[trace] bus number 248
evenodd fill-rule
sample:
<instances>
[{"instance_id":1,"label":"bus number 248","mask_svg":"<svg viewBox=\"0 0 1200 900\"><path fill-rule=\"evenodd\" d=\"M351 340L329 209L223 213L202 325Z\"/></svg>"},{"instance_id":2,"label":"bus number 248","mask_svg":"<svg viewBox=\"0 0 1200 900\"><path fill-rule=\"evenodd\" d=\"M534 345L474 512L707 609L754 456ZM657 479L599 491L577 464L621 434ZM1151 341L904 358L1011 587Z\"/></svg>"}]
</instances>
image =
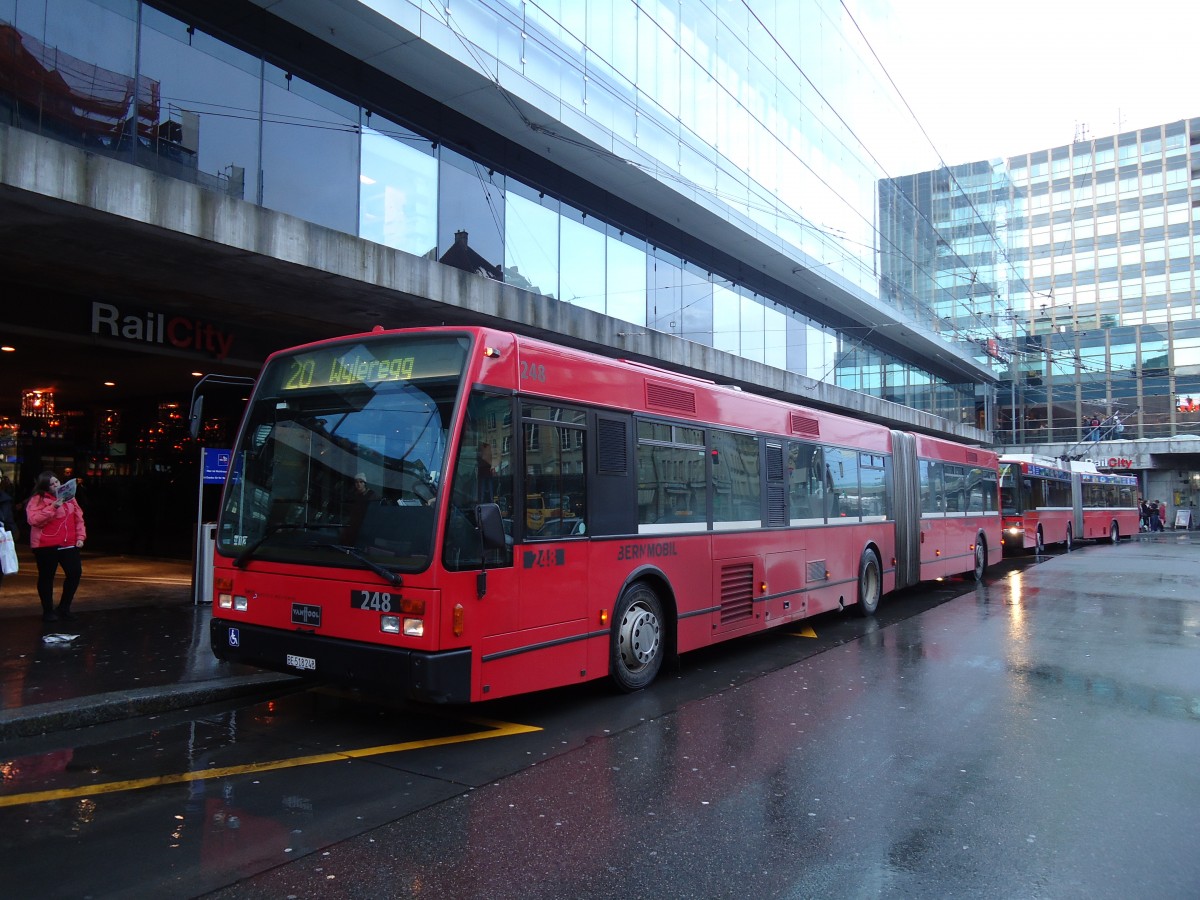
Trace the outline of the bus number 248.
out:
<instances>
[{"instance_id":1,"label":"bus number 248","mask_svg":"<svg viewBox=\"0 0 1200 900\"><path fill-rule=\"evenodd\" d=\"M393 612L393 599L390 593L377 591L363 590L351 590L351 606L358 609L381 612Z\"/></svg>"}]
</instances>

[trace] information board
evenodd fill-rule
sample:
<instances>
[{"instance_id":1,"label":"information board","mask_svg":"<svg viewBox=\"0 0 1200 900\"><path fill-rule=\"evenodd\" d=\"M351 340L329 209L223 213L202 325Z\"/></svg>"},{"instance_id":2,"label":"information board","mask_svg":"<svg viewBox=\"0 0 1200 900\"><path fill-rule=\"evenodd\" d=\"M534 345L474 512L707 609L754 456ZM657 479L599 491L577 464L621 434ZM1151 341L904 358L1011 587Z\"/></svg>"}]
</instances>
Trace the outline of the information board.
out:
<instances>
[{"instance_id":1,"label":"information board","mask_svg":"<svg viewBox=\"0 0 1200 900\"><path fill-rule=\"evenodd\" d=\"M202 484L224 484L231 459L231 450L224 449L203 448Z\"/></svg>"}]
</instances>

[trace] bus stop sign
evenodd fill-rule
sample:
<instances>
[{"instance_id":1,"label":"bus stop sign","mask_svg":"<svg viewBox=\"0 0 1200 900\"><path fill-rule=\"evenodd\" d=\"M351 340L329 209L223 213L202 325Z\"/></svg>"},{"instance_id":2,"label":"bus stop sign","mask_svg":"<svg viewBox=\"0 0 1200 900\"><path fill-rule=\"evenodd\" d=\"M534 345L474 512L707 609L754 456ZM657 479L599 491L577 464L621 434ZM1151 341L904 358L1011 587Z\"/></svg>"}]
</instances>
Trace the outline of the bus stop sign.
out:
<instances>
[{"instance_id":1,"label":"bus stop sign","mask_svg":"<svg viewBox=\"0 0 1200 900\"><path fill-rule=\"evenodd\" d=\"M202 484L224 484L231 457L231 449L221 449L203 448Z\"/></svg>"}]
</instances>

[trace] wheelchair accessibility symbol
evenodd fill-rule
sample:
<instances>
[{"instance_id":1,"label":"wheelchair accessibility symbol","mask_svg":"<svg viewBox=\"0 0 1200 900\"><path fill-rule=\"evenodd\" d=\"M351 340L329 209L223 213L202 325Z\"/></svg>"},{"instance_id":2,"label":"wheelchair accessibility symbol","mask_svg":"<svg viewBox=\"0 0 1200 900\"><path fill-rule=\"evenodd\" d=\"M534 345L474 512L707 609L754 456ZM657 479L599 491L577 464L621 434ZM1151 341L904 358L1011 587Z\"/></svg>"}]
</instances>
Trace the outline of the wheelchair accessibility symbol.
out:
<instances>
[{"instance_id":1,"label":"wheelchair accessibility symbol","mask_svg":"<svg viewBox=\"0 0 1200 900\"><path fill-rule=\"evenodd\" d=\"M232 647L240 647L240 634L239 629L230 627L228 631L228 644Z\"/></svg>"}]
</instances>

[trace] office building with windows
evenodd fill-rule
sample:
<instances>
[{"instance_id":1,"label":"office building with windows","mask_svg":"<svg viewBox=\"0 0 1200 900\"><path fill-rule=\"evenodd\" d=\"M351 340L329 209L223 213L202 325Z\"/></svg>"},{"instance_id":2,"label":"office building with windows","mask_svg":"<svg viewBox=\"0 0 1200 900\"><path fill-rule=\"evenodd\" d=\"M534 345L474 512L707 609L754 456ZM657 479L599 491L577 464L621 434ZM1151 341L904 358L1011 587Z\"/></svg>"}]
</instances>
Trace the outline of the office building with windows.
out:
<instances>
[{"instance_id":1,"label":"office building with windows","mask_svg":"<svg viewBox=\"0 0 1200 900\"><path fill-rule=\"evenodd\" d=\"M1200 247L1200 119L1190 119L1075 142L997 161L980 161L896 179L881 188L885 239L904 246L906 252L889 256L885 284L905 284L914 292L927 291L926 308L997 372L997 443L1026 451L1095 459L1102 467L1142 472L1147 492L1176 506L1192 506L1200 496L1200 317L1197 312L1196 262Z\"/></svg>"},{"instance_id":2,"label":"office building with windows","mask_svg":"<svg viewBox=\"0 0 1200 900\"><path fill-rule=\"evenodd\" d=\"M94 492L124 496L138 479L160 480L193 507L195 449L183 429L191 389L204 374L251 377L272 348L372 327L482 321L871 418L981 442L991 440L997 368L945 322L926 262L881 227L881 185L899 173L931 169L938 159L867 41L904 10L826 0L797 4L775 0L577 0L534 4L515 0L224 2L177 0L0 0L0 253L12 297L3 314L11 350L0 355L0 465L24 487L45 466L89 477ZM231 395L228 412L206 408L206 444L230 441L240 397ZM968 184L951 184L944 194L953 203L970 202Z\"/></svg>"}]
</instances>

